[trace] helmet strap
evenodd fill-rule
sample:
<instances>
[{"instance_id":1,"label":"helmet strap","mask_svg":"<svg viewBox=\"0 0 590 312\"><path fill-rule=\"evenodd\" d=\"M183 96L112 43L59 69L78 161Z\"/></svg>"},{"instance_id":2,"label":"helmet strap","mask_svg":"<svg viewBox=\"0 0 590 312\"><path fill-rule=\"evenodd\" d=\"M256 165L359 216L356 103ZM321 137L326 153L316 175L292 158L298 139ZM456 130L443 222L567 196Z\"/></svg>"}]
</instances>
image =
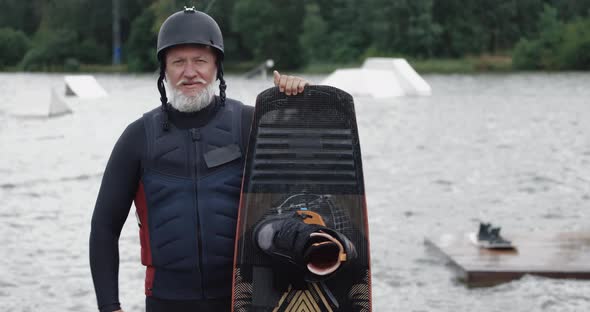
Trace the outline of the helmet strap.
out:
<instances>
[{"instance_id":1,"label":"helmet strap","mask_svg":"<svg viewBox=\"0 0 590 312\"><path fill-rule=\"evenodd\" d=\"M164 131L168 131L169 129L168 103L168 101L164 84L165 74L165 64L163 60L160 60L160 72L159 77L157 83L158 90L161 96L160 98L161 102L161 108L164 114L163 118L164 118L162 126Z\"/></svg>"},{"instance_id":2,"label":"helmet strap","mask_svg":"<svg viewBox=\"0 0 590 312\"><path fill-rule=\"evenodd\" d=\"M220 82L219 86L220 92L220 98L221 106L225 106L226 95L225 91L227 87L226 83L224 79L223 65L222 61L217 60L217 69L218 67L217 74L217 78L218 78Z\"/></svg>"}]
</instances>

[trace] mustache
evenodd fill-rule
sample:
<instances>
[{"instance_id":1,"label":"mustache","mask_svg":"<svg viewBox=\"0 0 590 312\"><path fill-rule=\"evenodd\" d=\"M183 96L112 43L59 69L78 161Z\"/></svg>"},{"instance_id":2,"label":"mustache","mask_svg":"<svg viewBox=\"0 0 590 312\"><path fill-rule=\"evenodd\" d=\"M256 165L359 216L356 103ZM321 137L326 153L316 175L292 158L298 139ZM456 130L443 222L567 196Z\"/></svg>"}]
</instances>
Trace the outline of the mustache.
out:
<instances>
[{"instance_id":1,"label":"mustache","mask_svg":"<svg viewBox=\"0 0 590 312\"><path fill-rule=\"evenodd\" d=\"M193 80L187 79L181 79L181 80L177 82L176 86L180 86L184 84L192 83L196 83L207 84L207 81L201 78L197 78L195 79L191 79Z\"/></svg>"}]
</instances>

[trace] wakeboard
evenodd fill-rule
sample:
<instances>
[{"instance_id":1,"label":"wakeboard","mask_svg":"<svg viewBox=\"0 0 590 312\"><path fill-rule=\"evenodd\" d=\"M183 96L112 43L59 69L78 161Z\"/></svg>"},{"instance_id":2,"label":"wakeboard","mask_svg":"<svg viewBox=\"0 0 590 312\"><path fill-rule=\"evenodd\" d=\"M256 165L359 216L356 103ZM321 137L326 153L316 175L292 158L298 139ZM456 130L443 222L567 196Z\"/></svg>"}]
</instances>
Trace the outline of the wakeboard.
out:
<instances>
[{"instance_id":1,"label":"wakeboard","mask_svg":"<svg viewBox=\"0 0 590 312\"><path fill-rule=\"evenodd\" d=\"M268 311L287 312L372 311L368 220L359 140L353 99L347 92L328 86L307 86L301 95L287 96L276 87L263 91L257 98L246 159L237 226L234 265L232 303L232 312ZM326 226L343 234L353 243L358 256L325 280L308 282L304 280L303 276L276 264L270 257L258 248L252 237L253 228L266 217L292 212L306 212L318 217Z\"/></svg>"}]
</instances>

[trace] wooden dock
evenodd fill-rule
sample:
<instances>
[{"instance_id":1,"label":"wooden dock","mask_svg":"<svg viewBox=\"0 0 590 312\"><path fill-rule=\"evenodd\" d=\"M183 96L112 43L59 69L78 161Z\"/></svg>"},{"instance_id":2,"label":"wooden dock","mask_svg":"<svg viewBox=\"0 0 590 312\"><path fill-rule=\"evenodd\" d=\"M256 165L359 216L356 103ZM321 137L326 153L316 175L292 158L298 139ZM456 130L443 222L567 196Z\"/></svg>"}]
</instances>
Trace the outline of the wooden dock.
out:
<instances>
[{"instance_id":1,"label":"wooden dock","mask_svg":"<svg viewBox=\"0 0 590 312\"><path fill-rule=\"evenodd\" d=\"M425 244L431 250L447 259L456 270L459 278L469 287L491 286L517 279L526 274L557 278L590 279L590 232L571 232L567 233L543 233L501 234L507 239L511 240L516 250L491 250L478 247L471 242L467 234L451 234L434 237L425 238Z\"/></svg>"}]
</instances>

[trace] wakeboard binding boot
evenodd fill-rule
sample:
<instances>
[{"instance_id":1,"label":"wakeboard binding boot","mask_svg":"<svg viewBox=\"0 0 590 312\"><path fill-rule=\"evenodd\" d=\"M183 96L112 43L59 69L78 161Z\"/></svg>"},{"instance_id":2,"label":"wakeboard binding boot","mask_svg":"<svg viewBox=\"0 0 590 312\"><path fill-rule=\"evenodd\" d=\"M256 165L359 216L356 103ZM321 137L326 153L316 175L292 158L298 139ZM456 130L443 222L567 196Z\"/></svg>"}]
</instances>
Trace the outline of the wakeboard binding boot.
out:
<instances>
[{"instance_id":1,"label":"wakeboard binding boot","mask_svg":"<svg viewBox=\"0 0 590 312\"><path fill-rule=\"evenodd\" d=\"M352 242L343 234L335 230L326 227L320 215L314 212L298 210L271 216L264 218L255 228L253 234L254 243L265 253L275 260L304 272L304 279L309 282L321 281L326 279L357 257L357 253Z\"/></svg>"}]
</instances>

